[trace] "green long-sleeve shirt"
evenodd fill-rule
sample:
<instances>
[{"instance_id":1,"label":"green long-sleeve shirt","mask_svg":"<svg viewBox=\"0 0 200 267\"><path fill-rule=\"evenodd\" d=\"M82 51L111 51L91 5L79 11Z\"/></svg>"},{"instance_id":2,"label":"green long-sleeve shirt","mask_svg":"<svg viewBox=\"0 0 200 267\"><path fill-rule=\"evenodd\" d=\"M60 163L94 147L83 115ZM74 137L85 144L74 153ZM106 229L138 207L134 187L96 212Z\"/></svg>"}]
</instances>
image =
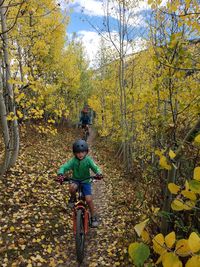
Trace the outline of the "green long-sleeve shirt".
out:
<instances>
[{"instance_id":1,"label":"green long-sleeve shirt","mask_svg":"<svg viewBox=\"0 0 200 267\"><path fill-rule=\"evenodd\" d=\"M86 156L84 159L80 160L75 157L74 157L61 166L58 172L58 174L65 174L67 171L72 170L73 172L73 178L79 180L83 180L90 176L90 168L95 174L97 173L101 173L101 172L100 168L96 165L90 156ZM88 180L84 181L87 182L87 181Z\"/></svg>"}]
</instances>

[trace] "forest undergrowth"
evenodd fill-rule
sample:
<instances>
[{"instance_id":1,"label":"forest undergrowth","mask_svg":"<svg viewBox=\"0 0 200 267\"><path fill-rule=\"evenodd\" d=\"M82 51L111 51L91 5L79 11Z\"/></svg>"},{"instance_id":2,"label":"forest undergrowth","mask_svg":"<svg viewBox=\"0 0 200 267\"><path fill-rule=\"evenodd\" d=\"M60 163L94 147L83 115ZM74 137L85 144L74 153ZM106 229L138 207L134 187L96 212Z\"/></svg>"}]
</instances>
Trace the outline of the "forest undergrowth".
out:
<instances>
[{"instance_id":1,"label":"forest undergrowth","mask_svg":"<svg viewBox=\"0 0 200 267\"><path fill-rule=\"evenodd\" d=\"M71 147L73 142L80 134L77 130L62 127L56 136L47 136L39 134L32 129L22 130L20 154L16 166L11 169L0 183L1 188L0 195L0 266L4 267L9 266L13 267L22 266L48 266L52 267L63 266L77 266L75 252L75 245L72 232L71 212L65 203L68 199L67 185L60 186L55 180L58 167L72 156ZM94 159L100 166L105 176L104 180L94 184L94 197L100 222L99 229L91 229L87 239L85 260L82 266L94 267L99 266L133 266L128 257L128 247L130 243L135 241L134 225L144 219L151 210L153 206L158 205L158 191L151 187L151 179L144 181L141 170L137 167L133 174L125 174L119 160L115 158L114 149L107 144L106 140L98 138L89 141L91 148L90 153Z\"/></svg>"}]
</instances>

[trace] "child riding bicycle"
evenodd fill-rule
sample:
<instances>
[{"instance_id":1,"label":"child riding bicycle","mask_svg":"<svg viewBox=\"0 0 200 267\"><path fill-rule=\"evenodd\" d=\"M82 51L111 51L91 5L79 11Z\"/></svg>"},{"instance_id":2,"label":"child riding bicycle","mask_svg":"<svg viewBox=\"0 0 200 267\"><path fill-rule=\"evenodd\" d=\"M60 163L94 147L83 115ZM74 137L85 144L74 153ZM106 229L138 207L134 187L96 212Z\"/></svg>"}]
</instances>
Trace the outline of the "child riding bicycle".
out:
<instances>
[{"instance_id":1,"label":"child riding bicycle","mask_svg":"<svg viewBox=\"0 0 200 267\"><path fill-rule=\"evenodd\" d=\"M91 120L87 109L85 108L84 108L81 113L81 115L79 125L81 125L82 129L86 129L89 130L89 127L87 127L91 124Z\"/></svg>"},{"instance_id":2,"label":"child riding bicycle","mask_svg":"<svg viewBox=\"0 0 200 267\"><path fill-rule=\"evenodd\" d=\"M72 158L63 165L60 168L58 172L58 181L62 182L64 179L64 175L67 171L72 170L73 172L73 179L77 181L72 182L69 187L70 197L69 202L69 206L73 207L75 201L76 195L76 191L81 180L84 180L84 183L82 183L83 187L82 186L83 193L85 197L86 202L89 207L91 213L92 227L97 227L98 225L97 217L95 211L94 205L92 197L92 188L90 178L89 180L90 174L90 169L95 173L98 179L102 179L104 177L103 176L100 169L94 162L91 157L87 155L89 150L88 145L84 140L77 140L73 145L73 149L74 157ZM88 181L84 179L88 177Z\"/></svg>"}]
</instances>

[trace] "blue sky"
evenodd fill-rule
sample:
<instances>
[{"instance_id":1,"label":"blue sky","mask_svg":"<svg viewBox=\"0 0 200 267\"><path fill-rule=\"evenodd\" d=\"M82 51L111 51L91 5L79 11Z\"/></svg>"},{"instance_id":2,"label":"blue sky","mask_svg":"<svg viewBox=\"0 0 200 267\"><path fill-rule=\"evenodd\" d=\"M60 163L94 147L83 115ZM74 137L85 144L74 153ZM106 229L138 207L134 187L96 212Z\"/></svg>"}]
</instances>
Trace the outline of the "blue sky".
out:
<instances>
[{"instance_id":1,"label":"blue sky","mask_svg":"<svg viewBox=\"0 0 200 267\"><path fill-rule=\"evenodd\" d=\"M102 24L104 16L104 10L103 5L109 1L103 0L72 0L74 1L61 0L62 7L65 12L70 13L70 22L67 29L68 36L74 32L81 38L86 49L87 54L90 61L94 60L98 49L101 37L95 30L87 21L88 21L93 25L102 29ZM135 41L135 47L137 52L144 44L145 34L144 34L146 26L145 19L146 14L150 10L146 0L140 0L138 6L134 10L134 15L130 21L130 25L134 28L134 35L130 38ZM111 25L112 23L111 30L112 37L116 35L114 25L116 25L117 19L116 15L112 14L110 17ZM106 36L106 32L103 32L103 35ZM129 53L134 52L130 50ZM162 1L166 2L165 0Z\"/></svg>"}]
</instances>

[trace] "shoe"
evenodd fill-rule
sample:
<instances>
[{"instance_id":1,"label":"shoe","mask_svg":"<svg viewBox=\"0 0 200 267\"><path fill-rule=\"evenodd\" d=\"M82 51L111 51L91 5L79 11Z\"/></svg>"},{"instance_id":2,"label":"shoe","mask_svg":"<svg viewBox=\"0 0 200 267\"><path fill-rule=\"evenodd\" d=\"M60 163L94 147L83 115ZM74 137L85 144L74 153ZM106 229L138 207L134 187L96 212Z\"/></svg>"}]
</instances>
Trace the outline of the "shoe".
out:
<instances>
[{"instance_id":1,"label":"shoe","mask_svg":"<svg viewBox=\"0 0 200 267\"><path fill-rule=\"evenodd\" d=\"M94 217L91 217L91 227L95 227L94 228L98 227L99 224L96 216L92 216Z\"/></svg>"},{"instance_id":2,"label":"shoe","mask_svg":"<svg viewBox=\"0 0 200 267\"><path fill-rule=\"evenodd\" d=\"M71 208L73 208L75 204L75 198L74 197L70 197L69 201L68 202L68 206Z\"/></svg>"}]
</instances>

